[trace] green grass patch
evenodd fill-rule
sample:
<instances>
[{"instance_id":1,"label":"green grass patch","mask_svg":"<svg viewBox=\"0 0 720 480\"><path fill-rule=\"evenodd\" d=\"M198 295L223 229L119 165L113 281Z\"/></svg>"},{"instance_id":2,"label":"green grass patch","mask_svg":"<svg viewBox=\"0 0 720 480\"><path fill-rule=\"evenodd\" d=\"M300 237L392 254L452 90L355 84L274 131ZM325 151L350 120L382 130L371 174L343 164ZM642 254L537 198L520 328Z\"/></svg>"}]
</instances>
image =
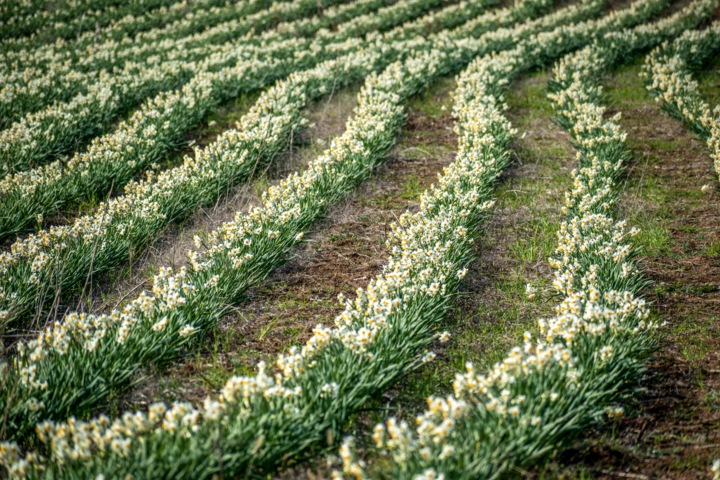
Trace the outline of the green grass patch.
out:
<instances>
[{"instance_id":1,"label":"green grass patch","mask_svg":"<svg viewBox=\"0 0 720 480\"><path fill-rule=\"evenodd\" d=\"M429 117L434 118L438 118L442 116L448 108L452 105L452 101L448 94L456 87L454 76L445 76L432 83L422 92L414 97L408 104L408 108L418 110L422 112Z\"/></svg>"}]
</instances>

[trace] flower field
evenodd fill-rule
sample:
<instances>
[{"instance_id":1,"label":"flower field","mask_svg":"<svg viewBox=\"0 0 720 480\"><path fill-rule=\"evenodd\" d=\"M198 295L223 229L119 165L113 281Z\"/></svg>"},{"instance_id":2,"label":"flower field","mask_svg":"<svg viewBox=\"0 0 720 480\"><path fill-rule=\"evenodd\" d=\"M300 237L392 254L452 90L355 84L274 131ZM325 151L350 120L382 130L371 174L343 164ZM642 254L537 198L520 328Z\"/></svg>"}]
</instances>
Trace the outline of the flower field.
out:
<instances>
[{"instance_id":1,"label":"flower field","mask_svg":"<svg viewBox=\"0 0 720 480\"><path fill-rule=\"evenodd\" d=\"M2 479L398 478L411 480L525 477L578 478L720 478L720 105L720 5L717 0L676 1L430 0L62 0L9 0L0 7L0 466Z\"/></svg>"}]
</instances>

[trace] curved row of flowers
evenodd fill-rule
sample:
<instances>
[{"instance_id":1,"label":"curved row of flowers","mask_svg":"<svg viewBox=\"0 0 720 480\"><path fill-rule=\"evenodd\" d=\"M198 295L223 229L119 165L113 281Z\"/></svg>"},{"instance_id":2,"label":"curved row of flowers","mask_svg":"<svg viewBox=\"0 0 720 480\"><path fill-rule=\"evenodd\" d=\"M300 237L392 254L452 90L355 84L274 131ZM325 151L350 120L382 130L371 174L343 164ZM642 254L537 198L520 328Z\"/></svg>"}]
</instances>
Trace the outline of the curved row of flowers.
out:
<instances>
[{"instance_id":1,"label":"curved row of flowers","mask_svg":"<svg viewBox=\"0 0 720 480\"><path fill-rule=\"evenodd\" d=\"M713 110L702 98L698 90L698 83L692 77L692 72L717 55L720 50L720 21L716 21L705 30L688 31L673 42L668 42L655 49L647 56L642 74L646 80L648 89L667 112L674 117L684 122L687 127L706 141L710 152L716 174L720 177L720 105Z\"/></svg>"},{"instance_id":2,"label":"curved row of flowers","mask_svg":"<svg viewBox=\"0 0 720 480\"><path fill-rule=\"evenodd\" d=\"M692 75L693 70L700 67L720 51L720 22L716 21L706 29L687 31L672 42L666 42L652 51L647 57L641 74L646 80L648 89L667 112L672 116L684 122L687 127L706 141L716 174L720 177L720 104L713 111L698 91L698 84ZM715 459L712 465L715 480L720 480L720 459Z\"/></svg>"},{"instance_id":3,"label":"curved row of flowers","mask_svg":"<svg viewBox=\"0 0 720 480\"><path fill-rule=\"evenodd\" d=\"M260 112L269 110L267 98L274 99L275 117L262 117L262 128L255 127L256 135L243 133L258 122L258 113L254 110L241 125L242 131L231 131L209 148L196 152L196 159L187 158L183 166L162 174L157 180L153 178L128 187L128 195L103 205L94 220L87 217L76 234L77 244L56 241L47 245L41 267L82 263L81 259L92 265L116 260L125 252L154 236L172 218L202 202L214 199L223 186L249 174L261 157L270 157L273 148L281 147L293 124L289 111L295 113L307 96L317 95L328 90L331 85L347 82L388 61L382 57L388 52L366 51L325 65L311 72L310 77L295 76L295 82L305 81L320 73L325 74L324 85L284 85L262 97L257 108ZM113 347L100 349L100 369L85 355L86 342L63 344L54 357L44 362L44 369L36 364L14 365L16 376L19 368L30 369L35 372L29 386L45 385L46 379L54 379L63 388L51 389L52 395L37 399L32 389L21 389L15 398L12 420L16 418L15 411L27 415L27 422L32 425L31 414L44 415L55 412L58 401L52 402L51 398L74 399L59 406L65 410L81 399L80 406L96 405L115 388L122 387L132 373L150 361L162 362L165 354L168 360L184 341L171 329L167 329L179 344L168 350L158 347L152 341L139 347L135 344L116 344L116 335L103 334ZM275 243L284 246L252 262L260 266L240 274L240 280L234 282L220 281L229 290L222 296L215 290L217 281L202 288L212 288L214 303L203 307L208 313L204 324L194 325L199 331L202 325L209 325L222 315L227 305L241 298L248 287L265 277L297 239L296 235L320 213L308 209L303 221L288 231L274 230ZM323 185L336 196L326 193L321 205L342 194L359 180L341 173L334 183L325 178ZM46 341L54 337L54 332L74 328L75 314L45 333ZM353 65L354 69L342 72L341 77L332 77L333 67ZM269 139L263 137L272 124L281 131L274 131ZM48 256L61 251L66 255L58 261ZM192 315L196 306L191 304L183 315ZM30 361L44 358L44 354L31 354ZM4 393L8 394L11 385L18 382L7 381ZM229 263L217 264L219 271L229 268ZM290 192L276 193L280 198L290 198ZM572 18L576 9L568 9L566 18ZM200 264L206 262L193 255L193 262ZM75 365L67 358L77 358L83 360ZM41 404L44 411L27 409ZM97 388L98 382L107 385L107 389ZM558 24L564 19L555 13ZM100 231L103 244L98 248ZM445 48L451 48L452 43L446 41ZM19 428L11 421L12 431ZM214 232L209 238L216 238L219 232ZM162 308L159 313L164 318L166 313ZM244 262L233 263L235 269ZM365 71L357 65L366 64ZM71 381L78 378L80 383Z\"/></svg>"},{"instance_id":4,"label":"curved row of flowers","mask_svg":"<svg viewBox=\"0 0 720 480\"><path fill-rule=\"evenodd\" d=\"M563 58L554 68L550 96L559 122L570 133L578 154L579 169L573 170L573 189L565 194L564 220L558 232L559 245L550 263L555 273L554 290L565 299L556 307L556 318L538 320L538 336L526 331L524 345L513 348L507 358L482 375L468 362L465 372L456 374L453 384L454 396L428 398L429 409L418 417L415 431L405 422L392 418L374 428L373 436L378 448L390 451L393 461L392 479L419 479L496 478L515 467L531 467L607 414L611 418L622 415L621 399L633 392L633 387L644 370L644 363L653 349L653 324L646 321L650 311L637 293L647 284L634 263L635 252L629 241L639 230L625 231L625 221L615 221L611 215L618 195L616 182L628 157L617 116L605 121L604 108L597 104L602 95L596 77L611 65L702 22L717 5L716 1L698 1L666 20L624 31L607 33L601 40ZM513 69L525 67L526 57L497 56L480 60L461 87L457 107L460 121L471 121L476 115L464 116L463 87L485 90L487 80L508 79ZM366 479L368 468L356 455L353 437L346 438L340 451L344 474Z\"/></svg>"},{"instance_id":5,"label":"curved row of flowers","mask_svg":"<svg viewBox=\"0 0 720 480\"><path fill-rule=\"evenodd\" d=\"M454 101L453 114L456 119L455 131L458 136L458 154L453 169L458 165L473 165L472 169L463 173L466 177L481 180L485 193L482 198L487 204L491 194L492 184L508 162L508 152L506 148L510 138L516 133L502 113L507 107L503 102L503 94L514 72L514 64L499 61L502 54L490 54L471 63L469 67L457 77L458 86L453 95ZM454 419L464 405L462 401L433 399L430 403L435 411L445 413L445 423L434 432L434 442L439 445L451 431ZM341 450L345 473L358 478L365 478L365 463L356 458L353 437L345 437ZM399 219L402 226L398 236L395 225L389 237L388 246L394 246L399 239L403 244L407 235L423 229L422 215L412 216L408 212ZM421 196L423 207L436 204L441 198L441 203L457 212L468 205L460 195L447 195L447 191L430 191ZM404 456L411 452L417 443L404 431L404 438L396 437L394 445L404 449L404 453L395 457L399 464L411 459ZM467 271L467 264L472 255L466 242L465 262L455 267L454 271L444 272L446 277L462 279ZM447 446L434 453L447 462L455 462L455 450ZM387 423L394 435L399 429L408 430L408 426L391 419ZM375 438L382 443L381 427L375 427ZM466 235L472 240L479 232L470 230ZM341 478L342 472L333 472L333 478ZM429 458L431 452L429 448L421 454ZM444 332L439 338L446 340L449 336ZM424 478L438 478L429 472ZM392 472L392 478L403 478L396 473ZM450 169L451 174L458 174Z\"/></svg>"},{"instance_id":6,"label":"curved row of flowers","mask_svg":"<svg viewBox=\"0 0 720 480\"><path fill-rule=\"evenodd\" d=\"M25 318L42 300L54 298L55 293L70 289L89 275L96 275L121 263L134 251L151 238L146 231L141 236L111 237L117 242L124 242L125 249L116 250L125 254L104 255L104 250L97 250L98 236L120 224L133 226L136 222L122 216L110 219L101 214L78 219L73 226L52 228L14 243L9 252L0 258L0 272L2 276L0 299L0 315L6 324ZM23 218L19 211L28 218L44 212L45 205L57 205L64 195L75 194L75 190L86 191L89 187L96 188L105 182L107 186L131 174L136 166L129 162L138 162L151 146L132 144L132 151L117 151L117 142L108 149L108 163L85 161L76 182L67 181L68 176L56 178L47 166L44 171L46 176L29 177L27 182L14 190L16 208L3 210L7 216L16 215L20 222ZM485 53L505 46L519 36L528 35L533 32L524 27L518 29L504 29L504 35L483 36L464 50ZM547 28L584 17L596 11L597 2L590 2L591 9L569 7L537 22L538 28ZM416 40L386 44L380 40L372 47L390 60L412 49L432 47L432 41ZM487 23L475 25L490 30L496 21L513 22L520 16L513 14L487 18ZM172 202L172 210L178 218L195 208L196 204L179 204ZM519 2L517 11L529 15L535 14L537 10L535 1ZM154 132L164 133L159 122L166 119L149 116L156 124ZM171 218L154 218L158 224L167 225ZM177 106L171 113L184 114ZM127 215L135 215L137 211L132 208ZM137 219L138 226L144 224Z\"/></svg>"},{"instance_id":7,"label":"curved row of flowers","mask_svg":"<svg viewBox=\"0 0 720 480\"><path fill-rule=\"evenodd\" d=\"M278 466L284 459L328 438L328 429L334 431L365 401L417 364L421 350L432 341L433 326L450 306L450 295L463 275L478 222L491 205L479 200L490 193L487 178L495 178L499 171L483 167L483 162L499 166L508 160L502 145L497 159L489 161L498 150L497 142L508 143L508 130L496 122L484 127L492 132L477 147L482 150L448 171L439 186L423 197L422 212L415 216L405 215L392 236L398 242L386 271L337 319L338 329L317 326L314 336L303 349L278 358L278 366L283 373L271 380L262 370L257 378L233 378L226 386L221 402L208 400L200 411L187 404L178 404L166 413L164 405L153 406L149 414L128 414L111 425L104 417L76 429L74 419L68 424L45 423L37 429L40 437L55 446L52 463L46 466L55 474L84 477L100 474L114 476L209 476L221 469L226 473L254 466L264 472ZM157 331L163 331L171 325L172 310L165 305L193 304L196 284L186 283L188 277L204 275L201 291L230 283L212 274L222 261L229 268L246 268L259 256L245 257L244 250L265 241L288 236L264 228L262 211L251 211L213 236L206 255L191 254L192 269L176 275L164 270L157 278L158 302L146 297L135 300L128 310L143 319L144 309L154 313L161 303L170 314L151 326ZM463 62L463 55L451 41L442 48L421 54L403 66L394 65L379 77L371 77L361 99L384 93L383 103L400 100L395 94L409 95L427 82L427 77L445 73ZM577 33L578 42L611 28L642 20L653 11L652 2L646 2L596 23L587 23ZM15 447L7 446L5 463L31 475L42 473L31 465L38 457L17 458ZM294 214L302 214L304 208L279 201L288 197L277 190L278 199L268 205L288 222ZM538 49L546 55L570 46L558 46L557 38L566 38L564 26L549 49ZM133 321L123 323L116 332L122 337L132 332ZM190 334L194 329L177 322L178 333ZM356 147L354 153L363 160L369 155ZM367 119L368 126L376 124L379 114ZM81 318L83 326L94 333L93 325ZM305 185L298 177L295 188L304 190ZM353 136L360 130L350 128L346 135ZM51 331L62 335L66 333L60 328Z\"/></svg>"}]
</instances>

